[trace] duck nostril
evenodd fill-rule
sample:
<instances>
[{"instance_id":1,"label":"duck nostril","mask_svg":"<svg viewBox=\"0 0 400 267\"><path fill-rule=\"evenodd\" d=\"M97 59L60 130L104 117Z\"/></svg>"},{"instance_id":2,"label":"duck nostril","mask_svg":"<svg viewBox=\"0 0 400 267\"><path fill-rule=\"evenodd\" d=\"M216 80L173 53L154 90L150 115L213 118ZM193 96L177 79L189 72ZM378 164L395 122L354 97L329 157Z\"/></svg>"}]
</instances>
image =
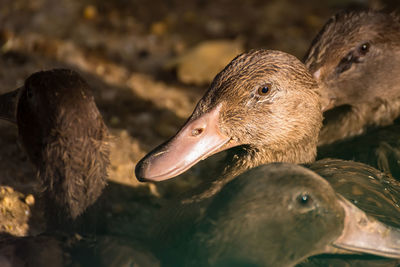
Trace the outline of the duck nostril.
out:
<instances>
[{"instance_id":1,"label":"duck nostril","mask_svg":"<svg viewBox=\"0 0 400 267\"><path fill-rule=\"evenodd\" d=\"M197 128L193 130L192 130L191 134L193 135L191 136L197 136L201 134L204 130L203 128Z\"/></svg>"}]
</instances>

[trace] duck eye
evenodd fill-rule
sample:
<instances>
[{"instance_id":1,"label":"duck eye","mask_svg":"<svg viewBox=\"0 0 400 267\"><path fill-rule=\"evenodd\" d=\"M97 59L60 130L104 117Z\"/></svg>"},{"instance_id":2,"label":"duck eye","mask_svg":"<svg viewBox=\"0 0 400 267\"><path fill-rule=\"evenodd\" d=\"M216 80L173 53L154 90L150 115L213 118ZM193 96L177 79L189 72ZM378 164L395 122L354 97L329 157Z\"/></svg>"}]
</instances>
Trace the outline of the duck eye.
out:
<instances>
[{"instance_id":1,"label":"duck eye","mask_svg":"<svg viewBox=\"0 0 400 267\"><path fill-rule=\"evenodd\" d=\"M271 88L271 84L268 84L264 85L258 88L258 93L260 96L264 96L268 94L270 92Z\"/></svg>"},{"instance_id":2,"label":"duck eye","mask_svg":"<svg viewBox=\"0 0 400 267\"><path fill-rule=\"evenodd\" d=\"M360 54L364 55L369 51L370 45L369 43L363 43L359 48L359 50Z\"/></svg>"},{"instance_id":3,"label":"duck eye","mask_svg":"<svg viewBox=\"0 0 400 267\"><path fill-rule=\"evenodd\" d=\"M366 42L362 44L359 47L352 50L341 60L335 70L337 74L343 73L344 72L350 69L353 63L362 63L363 59L363 58L369 51L370 47L370 43Z\"/></svg>"},{"instance_id":4,"label":"duck eye","mask_svg":"<svg viewBox=\"0 0 400 267\"><path fill-rule=\"evenodd\" d=\"M304 206L308 205L312 201L310 196L308 195L310 194L304 193L298 196L297 200L300 205Z\"/></svg>"}]
</instances>

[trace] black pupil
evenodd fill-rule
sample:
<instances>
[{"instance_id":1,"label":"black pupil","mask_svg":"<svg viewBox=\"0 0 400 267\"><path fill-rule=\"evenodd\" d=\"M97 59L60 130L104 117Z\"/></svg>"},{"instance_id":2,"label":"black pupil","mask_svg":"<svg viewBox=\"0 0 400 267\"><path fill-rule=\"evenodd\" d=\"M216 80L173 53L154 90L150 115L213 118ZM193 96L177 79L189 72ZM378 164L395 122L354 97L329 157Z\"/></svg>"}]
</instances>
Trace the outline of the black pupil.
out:
<instances>
[{"instance_id":1,"label":"black pupil","mask_svg":"<svg viewBox=\"0 0 400 267\"><path fill-rule=\"evenodd\" d=\"M299 199L300 203L303 204L307 204L309 200L309 196L306 194L302 195L301 195Z\"/></svg>"},{"instance_id":2,"label":"black pupil","mask_svg":"<svg viewBox=\"0 0 400 267\"><path fill-rule=\"evenodd\" d=\"M267 87L263 87L261 91L262 91L263 94L266 94L269 90L270 89L266 86Z\"/></svg>"},{"instance_id":3,"label":"black pupil","mask_svg":"<svg viewBox=\"0 0 400 267\"><path fill-rule=\"evenodd\" d=\"M366 54L368 52L369 48L369 43L365 43L363 44L362 44L360 48L360 52L363 54Z\"/></svg>"}]
</instances>

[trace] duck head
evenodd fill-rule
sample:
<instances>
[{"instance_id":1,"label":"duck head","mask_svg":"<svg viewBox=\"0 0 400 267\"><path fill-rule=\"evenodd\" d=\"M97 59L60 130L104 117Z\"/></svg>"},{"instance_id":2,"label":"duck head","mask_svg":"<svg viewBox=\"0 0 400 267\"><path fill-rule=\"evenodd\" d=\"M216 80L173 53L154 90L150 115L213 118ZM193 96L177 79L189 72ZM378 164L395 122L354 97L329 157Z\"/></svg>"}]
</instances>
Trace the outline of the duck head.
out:
<instances>
[{"instance_id":1,"label":"duck head","mask_svg":"<svg viewBox=\"0 0 400 267\"><path fill-rule=\"evenodd\" d=\"M44 195L52 200L48 201L64 211L71 217L75 218L97 199L106 183L109 156L107 140L108 136L108 131L96 106L93 95L89 86L76 72L64 69L56 69L56 70L37 72L26 79L24 86L13 92L0 96L1 104L5 103L2 110L3 118L17 123L18 127L19 138L24 149L38 170L38 176L45 189Z\"/></svg>"},{"instance_id":2,"label":"duck head","mask_svg":"<svg viewBox=\"0 0 400 267\"><path fill-rule=\"evenodd\" d=\"M327 181L315 173L299 165L283 163L275 163L257 167L240 175L227 184L223 188L213 199L197 229L196 235L192 240L195 245L191 246L195 255L200 252L201 257L209 261L203 266L234 266L239 263L246 266L293 266L309 256L325 253L369 253L387 257L400 258L400 230L385 225L370 217L336 192ZM194 256L188 257L197 260Z\"/></svg>"},{"instance_id":3,"label":"duck head","mask_svg":"<svg viewBox=\"0 0 400 267\"><path fill-rule=\"evenodd\" d=\"M373 109L383 102L391 102L395 99L400 97L400 78L397 74L400 70L400 21L396 15L373 11L353 11L339 13L331 18L325 25L314 40L304 60L307 67L321 85L322 105L323 111L344 105L356 107L360 105L367 104ZM397 110L397 116L400 110Z\"/></svg>"},{"instance_id":4,"label":"duck head","mask_svg":"<svg viewBox=\"0 0 400 267\"><path fill-rule=\"evenodd\" d=\"M317 141L322 119L318 89L318 85L302 63L294 57L283 52L266 50L254 50L238 56L216 76L208 91L198 103L193 113L185 124L177 134L165 143L154 149L136 165L136 177L142 181L159 181L171 178L182 173L201 160L220 151L237 146L243 146L246 152L239 164L248 168L267 162L280 161L301 163L314 161Z\"/></svg>"}]
</instances>

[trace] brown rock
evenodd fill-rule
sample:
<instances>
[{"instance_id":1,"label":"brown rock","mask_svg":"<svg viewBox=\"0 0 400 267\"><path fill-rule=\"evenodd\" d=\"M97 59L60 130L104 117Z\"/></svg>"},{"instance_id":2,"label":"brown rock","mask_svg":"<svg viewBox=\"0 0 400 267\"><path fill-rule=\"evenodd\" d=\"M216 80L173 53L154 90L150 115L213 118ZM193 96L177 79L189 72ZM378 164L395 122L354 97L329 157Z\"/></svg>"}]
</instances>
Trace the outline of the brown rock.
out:
<instances>
[{"instance_id":1,"label":"brown rock","mask_svg":"<svg viewBox=\"0 0 400 267\"><path fill-rule=\"evenodd\" d=\"M210 83L218 72L222 70L232 59L243 51L243 45L241 40L214 40L212 41L207 41L199 44L174 61L170 63L170 66L176 66L178 78L182 83L201 85Z\"/></svg>"}]
</instances>

